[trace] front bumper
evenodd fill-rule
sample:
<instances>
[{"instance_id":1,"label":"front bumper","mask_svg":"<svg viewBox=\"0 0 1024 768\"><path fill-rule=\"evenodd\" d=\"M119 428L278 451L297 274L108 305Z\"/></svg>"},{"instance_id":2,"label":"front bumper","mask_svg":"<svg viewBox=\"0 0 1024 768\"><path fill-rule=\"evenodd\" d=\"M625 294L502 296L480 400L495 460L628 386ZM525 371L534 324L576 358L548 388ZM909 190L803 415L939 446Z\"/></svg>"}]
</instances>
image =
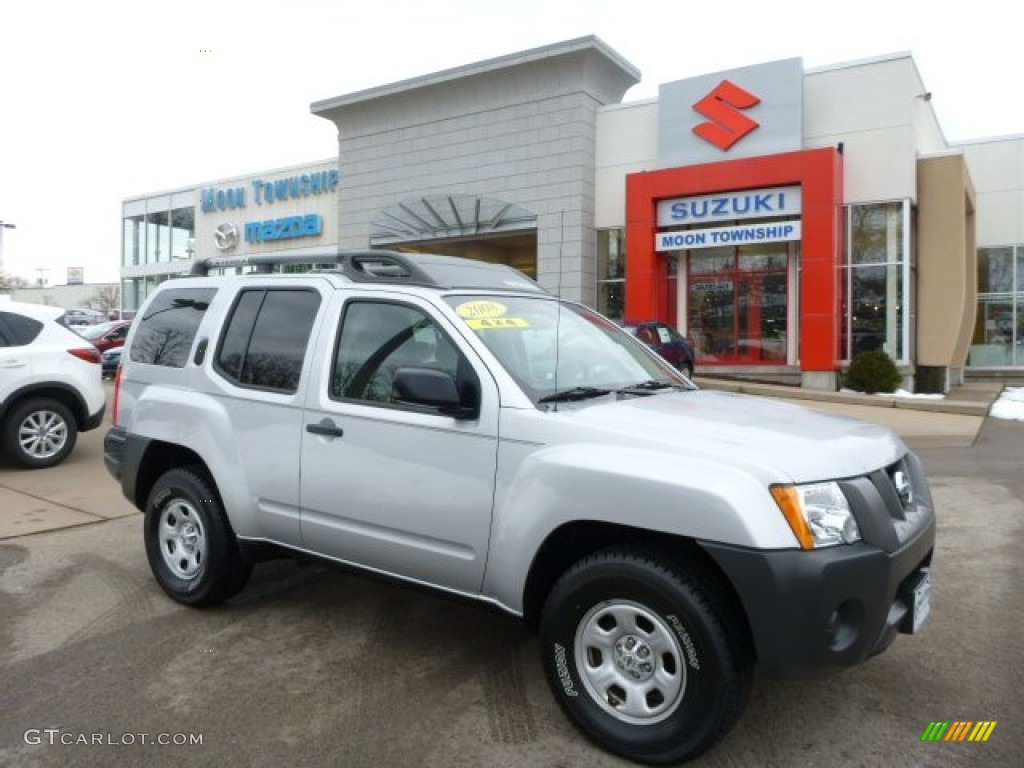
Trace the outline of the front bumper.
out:
<instances>
[{"instance_id":1,"label":"front bumper","mask_svg":"<svg viewBox=\"0 0 1024 768\"><path fill-rule=\"evenodd\" d=\"M898 633L912 631L915 588L930 567L934 549L936 523L930 493L916 458L909 455L902 465L913 476L916 498L907 514L893 508L900 502L887 488L884 469L871 476L841 483L854 511L864 540L860 543L813 550L753 550L709 542L700 543L730 580L746 612L761 670L766 676L808 676L854 665L887 648Z\"/></svg>"}]
</instances>

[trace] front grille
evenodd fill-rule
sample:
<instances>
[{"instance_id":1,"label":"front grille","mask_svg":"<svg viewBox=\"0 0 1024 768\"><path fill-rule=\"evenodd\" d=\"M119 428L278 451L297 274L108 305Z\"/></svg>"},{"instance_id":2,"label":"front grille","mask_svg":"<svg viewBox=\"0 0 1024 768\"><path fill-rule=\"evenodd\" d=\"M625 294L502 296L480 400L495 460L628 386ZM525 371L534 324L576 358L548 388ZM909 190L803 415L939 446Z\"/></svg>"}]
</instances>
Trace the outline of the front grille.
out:
<instances>
[{"instance_id":1,"label":"front grille","mask_svg":"<svg viewBox=\"0 0 1024 768\"><path fill-rule=\"evenodd\" d=\"M872 478L880 492L891 517L898 540L902 543L908 539L920 528L928 514L928 509L922 502L927 496L923 487L924 479L919 466L908 453L904 458L875 474Z\"/></svg>"},{"instance_id":2,"label":"front grille","mask_svg":"<svg viewBox=\"0 0 1024 768\"><path fill-rule=\"evenodd\" d=\"M932 501L927 481L920 463L914 454L908 453L899 461L866 475L839 481L839 485L851 506L864 542L888 552L894 552L926 526L932 514Z\"/></svg>"}]
</instances>

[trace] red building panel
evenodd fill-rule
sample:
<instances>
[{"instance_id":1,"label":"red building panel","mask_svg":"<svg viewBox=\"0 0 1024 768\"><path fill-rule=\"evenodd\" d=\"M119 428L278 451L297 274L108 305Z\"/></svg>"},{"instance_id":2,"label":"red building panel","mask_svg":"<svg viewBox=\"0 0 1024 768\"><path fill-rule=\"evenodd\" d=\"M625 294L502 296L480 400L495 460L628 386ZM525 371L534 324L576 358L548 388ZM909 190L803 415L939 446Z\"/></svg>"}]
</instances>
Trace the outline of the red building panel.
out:
<instances>
[{"instance_id":1,"label":"red building panel","mask_svg":"<svg viewBox=\"0 0 1024 768\"><path fill-rule=\"evenodd\" d=\"M842 264L842 154L832 147L631 174L626 177L626 274L625 320L628 324L654 318L674 320L674 301L670 300L665 258L655 250L657 202L666 199L798 184L802 187L801 287L799 328L801 369L805 371L832 371L837 369L841 318L840 268Z\"/></svg>"}]
</instances>

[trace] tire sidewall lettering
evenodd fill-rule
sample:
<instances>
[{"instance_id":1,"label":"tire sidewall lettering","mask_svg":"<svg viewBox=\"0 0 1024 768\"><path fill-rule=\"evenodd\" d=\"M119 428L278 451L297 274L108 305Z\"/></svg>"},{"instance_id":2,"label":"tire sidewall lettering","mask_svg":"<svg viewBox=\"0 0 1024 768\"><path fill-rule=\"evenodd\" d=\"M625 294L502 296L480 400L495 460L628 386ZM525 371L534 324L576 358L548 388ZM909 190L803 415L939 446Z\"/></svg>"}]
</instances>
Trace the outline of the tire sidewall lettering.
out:
<instances>
[{"instance_id":1,"label":"tire sidewall lettering","mask_svg":"<svg viewBox=\"0 0 1024 768\"><path fill-rule=\"evenodd\" d=\"M570 670L570 656L565 647L559 643L556 642L552 644L552 661L564 695L570 697L575 698L579 696L578 685L574 680Z\"/></svg>"},{"instance_id":2,"label":"tire sidewall lettering","mask_svg":"<svg viewBox=\"0 0 1024 768\"><path fill-rule=\"evenodd\" d=\"M174 492L172 488L166 488L161 490L153 499L151 505L151 509L154 516L159 516L166 501L174 495Z\"/></svg>"},{"instance_id":3,"label":"tire sidewall lettering","mask_svg":"<svg viewBox=\"0 0 1024 768\"><path fill-rule=\"evenodd\" d=\"M699 656L696 645L680 619L673 613L663 614L665 620L676 635L682 646L689 666L695 671L699 672L701 668Z\"/></svg>"}]
</instances>

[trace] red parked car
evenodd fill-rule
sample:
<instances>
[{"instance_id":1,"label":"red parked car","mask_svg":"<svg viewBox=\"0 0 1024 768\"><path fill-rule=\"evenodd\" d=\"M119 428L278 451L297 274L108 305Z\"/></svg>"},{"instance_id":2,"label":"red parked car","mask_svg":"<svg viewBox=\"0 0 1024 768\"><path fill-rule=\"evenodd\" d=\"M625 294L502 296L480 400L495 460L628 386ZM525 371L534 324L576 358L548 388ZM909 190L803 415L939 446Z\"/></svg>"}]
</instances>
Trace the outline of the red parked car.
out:
<instances>
[{"instance_id":1,"label":"red parked car","mask_svg":"<svg viewBox=\"0 0 1024 768\"><path fill-rule=\"evenodd\" d=\"M131 321L115 321L101 323L84 328L79 331L80 335L92 343L101 352L124 345L126 337L131 326Z\"/></svg>"}]
</instances>

